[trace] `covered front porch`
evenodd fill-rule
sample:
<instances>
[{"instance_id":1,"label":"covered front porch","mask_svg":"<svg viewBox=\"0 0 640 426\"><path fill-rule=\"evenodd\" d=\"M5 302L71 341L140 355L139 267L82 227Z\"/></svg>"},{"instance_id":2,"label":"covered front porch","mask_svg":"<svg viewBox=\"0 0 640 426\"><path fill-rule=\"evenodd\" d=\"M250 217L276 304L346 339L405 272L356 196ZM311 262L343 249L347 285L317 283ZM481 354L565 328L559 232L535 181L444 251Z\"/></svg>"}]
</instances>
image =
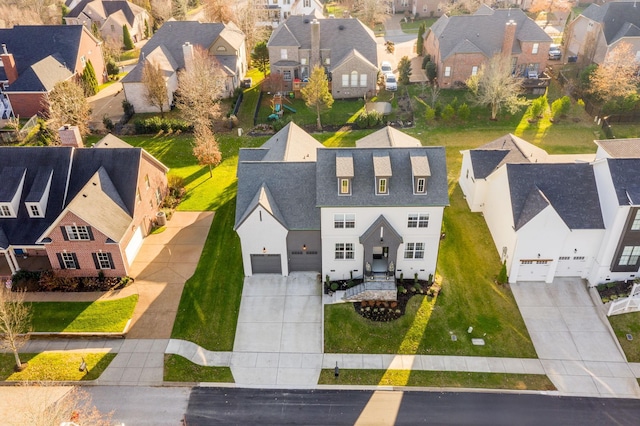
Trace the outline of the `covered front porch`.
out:
<instances>
[{"instance_id":1,"label":"covered front porch","mask_svg":"<svg viewBox=\"0 0 640 426\"><path fill-rule=\"evenodd\" d=\"M43 271L52 269L52 267L45 249L41 247L10 247L0 252L0 281L3 282L12 277L12 275L21 270L34 271Z\"/></svg>"}]
</instances>

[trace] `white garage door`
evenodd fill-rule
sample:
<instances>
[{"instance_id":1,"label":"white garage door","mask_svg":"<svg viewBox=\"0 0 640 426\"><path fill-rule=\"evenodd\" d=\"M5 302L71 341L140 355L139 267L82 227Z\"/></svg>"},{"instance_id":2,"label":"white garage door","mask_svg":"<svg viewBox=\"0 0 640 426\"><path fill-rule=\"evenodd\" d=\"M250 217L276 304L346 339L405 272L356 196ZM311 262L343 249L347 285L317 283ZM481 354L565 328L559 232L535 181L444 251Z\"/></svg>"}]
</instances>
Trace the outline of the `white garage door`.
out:
<instances>
[{"instance_id":1,"label":"white garage door","mask_svg":"<svg viewBox=\"0 0 640 426\"><path fill-rule=\"evenodd\" d=\"M555 275L561 277L581 277L586 271L586 258L583 256L560 256L558 262L558 264Z\"/></svg>"},{"instance_id":2,"label":"white garage door","mask_svg":"<svg viewBox=\"0 0 640 426\"><path fill-rule=\"evenodd\" d=\"M126 246L125 252L129 265L132 264L142 245L143 241L143 233L142 228L143 227L139 226L133 235L127 247Z\"/></svg>"},{"instance_id":3,"label":"white garage door","mask_svg":"<svg viewBox=\"0 0 640 426\"><path fill-rule=\"evenodd\" d=\"M547 276L548 271L552 260L543 260L537 259L533 260L521 259L519 267L517 277L517 281L545 281Z\"/></svg>"}]
</instances>

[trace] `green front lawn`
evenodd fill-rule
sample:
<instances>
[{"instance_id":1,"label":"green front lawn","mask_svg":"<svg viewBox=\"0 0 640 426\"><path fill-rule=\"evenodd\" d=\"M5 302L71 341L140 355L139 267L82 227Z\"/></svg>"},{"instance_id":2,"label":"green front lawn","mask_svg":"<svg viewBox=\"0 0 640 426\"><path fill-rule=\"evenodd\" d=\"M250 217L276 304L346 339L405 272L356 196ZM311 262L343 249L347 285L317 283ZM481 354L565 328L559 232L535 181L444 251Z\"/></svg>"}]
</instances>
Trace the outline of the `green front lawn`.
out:
<instances>
[{"instance_id":1,"label":"green front lawn","mask_svg":"<svg viewBox=\"0 0 640 426\"><path fill-rule=\"evenodd\" d=\"M115 357L115 353L89 353L67 352L48 352L46 353L34 354L20 353L21 363L28 363L27 368L19 373L14 372L15 360L12 353L0 353L0 381L84 381L97 379ZM78 371L83 358L88 368L83 372Z\"/></svg>"},{"instance_id":2,"label":"green front lawn","mask_svg":"<svg viewBox=\"0 0 640 426\"><path fill-rule=\"evenodd\" d=\"M629 362L640 362L640 344L638 344L638 340L640 340L640 312L635 312L607 317ZM626 337L627 334L631 334L633 339L631 342Z\"/></svg>"},{"instance_id":3,"label":"green front lawn","mask_svg":"<svg viewBox=\"0 0 640 426\"><path fill-rule=\"evenodd\" d=\"M166 354L164 365L164 381L183 382L211 382L234 383L234 379L229 367L208 367L195 364L185 358L178 355L174 355Z\"/></svg>"},{"instance_id":4,"label":"green front lawn","mask_svg":"<svg viewBox=\"0 0 640 426\"><path fill-rule=\"evenodd\" d=\"M140 49L134 48L134 49L123 51L120 55L120 62L128 61L134 59L138 59L140 55Z\"/></svg>"},{"instance_id":5,"label":"green front lawn","mask_svg":"<svg viewBox=\"0 0 640 426\"><path fill-rule=\"evenodd\" d=\"M32 302L32 322L33 332L123 332L126 323L131 318L138 299L138 295L133 295L125 298L108 301L84 302Z\"/></svg>"},{"instance_id":6,"label":"green front lawn","mask_svg":"<svg viewBox=\"0 0 640 426\"><path fill-rule=\"evenodd\" d=\"M341 369L339 377L335 378L333 369L324 369L321 373L318 383L330 385L357 385L392 386L440 387L499 389L528 390L541 390L548 391L556 389L552 382L544 375L511 374L493 373L478 373L435 371L387 370L359 370Z\"/></svg>"},{"instance_id":7,"label":"green front lawn","mask_svg":"<svg viewBox=\"0 0 640 426\"><path fill-rule=\"evenodd\" d=\"M430 28L437 20L439 18L429 18L425 19L420 19L409 22L405 22L401 21L401 27L404 32L410 34L417 34L421 25L424 23L426 26L426 28Z\"/></svg>"},{"instance_id":8,"label":"green front lawn","mask_svg":"<svg viewBox=\"0 0 640 426\"><path fill-rule=\"evenodd\" d=\"M185 284L171 338L183 339L193 342L209 350L218 351L232 351L244 279L239 238L233 229L235 214L235 198L218 207L197 268L194 274Z\"/></svg>"}]
</instances>

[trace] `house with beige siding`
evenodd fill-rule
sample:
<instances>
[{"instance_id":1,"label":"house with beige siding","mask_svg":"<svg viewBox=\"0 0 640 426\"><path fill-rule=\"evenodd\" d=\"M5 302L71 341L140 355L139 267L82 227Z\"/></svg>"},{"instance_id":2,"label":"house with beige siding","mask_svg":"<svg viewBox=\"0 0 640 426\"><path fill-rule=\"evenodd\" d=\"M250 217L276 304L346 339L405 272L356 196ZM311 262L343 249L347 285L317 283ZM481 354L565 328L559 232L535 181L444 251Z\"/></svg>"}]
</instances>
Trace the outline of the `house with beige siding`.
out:
<instances>
[{"instance_id":1,"label":"house with beige siding","mask_svg":"<svg viewBox=\"0 0 640 426\"><path fill-rule=\"evenodd\" d=\"M283 75L284 91L299 90L309 77L314 66L322 66L330 82L332 96L336 99L367 97L375 95L377 88L378 61L377 44L373 32L360 21L354 18L336 19L316 19L310 16L291 16L273 31L268 43L271 72Z\"/></svg>"}]
</instances>

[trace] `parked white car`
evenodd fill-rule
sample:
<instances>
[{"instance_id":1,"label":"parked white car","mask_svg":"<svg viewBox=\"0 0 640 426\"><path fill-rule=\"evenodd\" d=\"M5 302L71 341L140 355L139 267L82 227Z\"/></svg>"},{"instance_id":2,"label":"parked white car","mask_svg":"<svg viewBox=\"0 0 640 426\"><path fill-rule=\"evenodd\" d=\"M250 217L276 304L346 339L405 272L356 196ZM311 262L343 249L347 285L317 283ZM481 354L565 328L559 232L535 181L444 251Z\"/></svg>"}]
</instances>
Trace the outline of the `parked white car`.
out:
<instances>
[{"instance_id":1,"label":"parked white car","mask_svg":"<svg viewBox=\"0 0 640 426\"><path fill-rule=\"evenodd\" d=\"M396 91L397 89L397 81L395 75L391 74L386 74L385 77L385 90L390 91Z\"/></svg>"},{"instance_id":2,"label":"parked white car","mask_svg":"<svg viewBox=\"0 0 640 426\"><path fill-rule=\"evenodd\" d=\"M380 66L380 70L383 75L392 74L393 72L392 66L390 62L386 61L383 61Z\"/></svg>"}]
</instances>

